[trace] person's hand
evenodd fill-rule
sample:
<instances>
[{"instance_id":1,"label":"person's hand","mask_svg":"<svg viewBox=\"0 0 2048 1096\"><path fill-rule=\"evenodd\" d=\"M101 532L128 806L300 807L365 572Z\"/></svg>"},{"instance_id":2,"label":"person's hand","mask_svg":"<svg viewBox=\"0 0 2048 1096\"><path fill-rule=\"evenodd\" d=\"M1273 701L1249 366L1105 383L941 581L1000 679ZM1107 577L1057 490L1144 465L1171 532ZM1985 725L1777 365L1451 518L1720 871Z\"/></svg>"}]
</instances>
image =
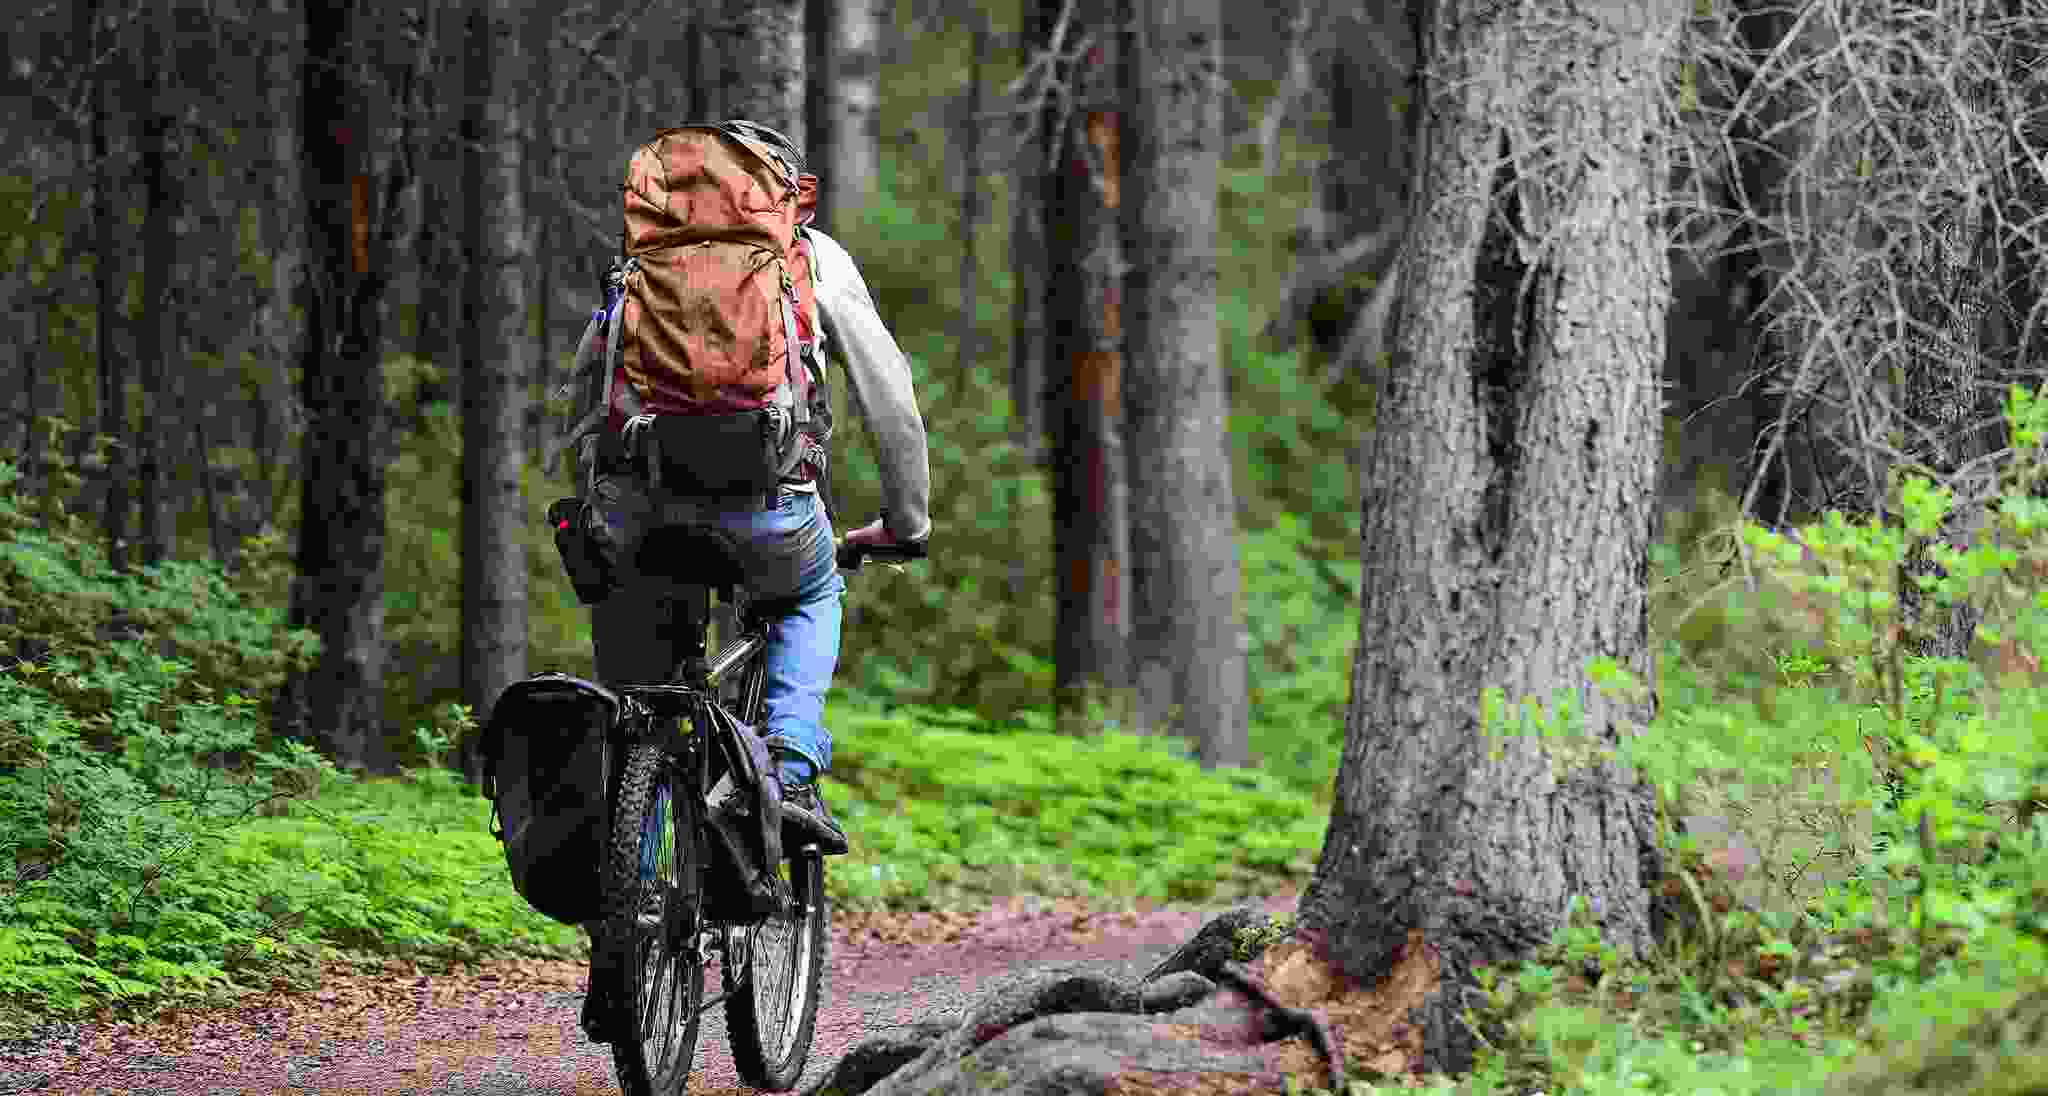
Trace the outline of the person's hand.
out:
<instances>
[{"instance_id":1,"label":"person's hand","mask_svg":"<svg viewBox=\"0 0 2048 1096\"><path fill-rule=\"evenodd\" d=\"M885 563L924 558L927 553L928 537L917 541L907 541L898 538L887 528L886 515L866 525L848 532L842 539L838 555L841 567L850 570L857 570L864 558L871 558Z\"/></svg>"},{"instance_id":2,"label":"person's hand","mask_svg":"<svg viewBox=\"0 0 2048 1096\"><path fill-rule=\"evenodd\" d=\"M844 537L844 542L871 548L896 546L898 542L888 530L884 519L878 518L867 525L850 531Z\"/></svg>"}]
</instances>

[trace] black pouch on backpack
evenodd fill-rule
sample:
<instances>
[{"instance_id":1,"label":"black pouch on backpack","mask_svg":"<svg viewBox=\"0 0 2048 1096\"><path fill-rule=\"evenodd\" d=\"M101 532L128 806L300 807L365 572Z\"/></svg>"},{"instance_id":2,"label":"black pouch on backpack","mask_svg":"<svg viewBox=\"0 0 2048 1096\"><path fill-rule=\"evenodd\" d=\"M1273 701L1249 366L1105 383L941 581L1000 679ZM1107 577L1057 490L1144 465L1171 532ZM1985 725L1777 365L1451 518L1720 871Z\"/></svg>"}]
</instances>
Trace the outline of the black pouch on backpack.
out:
<instances>
[{"instance_id":1,"label":"black pouch on backpack","mask_svg":"<svg viewBox=\"0 0 2048 1096\"><path fill-rule=\"evenodd\" d=\"M614 575L602 552L591 537L590 523L595 519L592 508L580 498L562 498L550 505L546 517L567 575L580 603L591 606L606 599L614 587Z\"/></svg>"},{"instance_id":2,"label":"black pouch on backpack","mask_svg":"<svg viewBox=\"0 0 2048 1096\"><path fill-rule=\"evenodd\" d=\"M781 477L785 419L780 410L772 407L754 411L704 415L660 415L639 439L640 456L651 464L661 487L680 495L713 497L762 496L774 490Z\"/></svg>"},{"instance_id":3,"label":"black pouch on backpack","mask_svg":"<svg viewBox=\"0 0 2048 1096\"><path fill-rule=\"evenodd\" d=\"M608 733L620 713L619 696L597 684L563 674L543 673L510 685L498 699L478 740L485 797L493 801L497 829L516 891L539 913L566 924L582 924L603 918L603 863L609 823L606 791L609 778Z\"/></svg>"}]
</instances>

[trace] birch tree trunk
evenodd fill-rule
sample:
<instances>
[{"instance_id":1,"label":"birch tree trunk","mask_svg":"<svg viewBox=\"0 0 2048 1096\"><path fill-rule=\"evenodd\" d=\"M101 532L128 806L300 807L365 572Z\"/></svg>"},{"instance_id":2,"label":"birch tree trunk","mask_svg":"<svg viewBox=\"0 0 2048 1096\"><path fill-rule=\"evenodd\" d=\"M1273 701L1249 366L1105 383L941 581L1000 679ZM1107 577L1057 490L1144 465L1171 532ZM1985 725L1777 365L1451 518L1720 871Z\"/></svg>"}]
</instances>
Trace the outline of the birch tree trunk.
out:
<instances>
[{"instance_id":1,"label":"birch tree trunk","mask_svg":"<svg viewBox=\"0 0 2048 1096\"><path fill-rule=\"evenodd\" d=\"M879 35L882 21L892 16L886 0L809 0L814 90L809 153L820 177L819 221L831 231L842 231L875 196L879 174Z\"/></svg>"},{"instance_id":2,"label":"birch tree trunk","mask_svg":"<svg viewBox=\"0 0 2048 1096\"><path fill-rule=\"evenodd\" d=\"M1055 685L1064 712L1091 695L1120 701L1129 684L1127 468L1121 430L1123 335L1120 301L1123 264L1118 221L1123 185L1116 16L1114 0L1074 3L1075 22L1096 32L1095 43L1067 78L1075 83L1077 103L1065 131L1051 134L1058 155L1045 179L1048 395L1058 599L1055 634ZM1064 0L1047 0L1040 25L1048 30L1058 18Z\"/></svg>"},{"instance_id":3,"label":"birch tree trunk","mask_svg":"<svg viewBox=\"0 0 2048 1096\"><path fill-rule=\"evenodd\" d=\"M778 130L791 139L799 150L807 148L804 113L806 84L805 0L725 0L723 33L718 44L722 117L751 120Z\"/></svg>"},{"instance_id":4,"label":"birch tree trunk","mask_svg":"<svg viewBox=\"0 0 2048 1096\"><path fill-rule=\"evenodd\" d=\"M1460 1016L1477 967L1518 956L1552 937L1574 896L1583 899L1608 943L1638 956L1652 948L1651 887L1659 870L1650 791L1605 765L1566 767L1529 736L1488 743L1481 725L1481 690L1498 686L1511 701L1571 699L1593 744L1613 746L1651 715L1646 694L1613 697L1587 687L1588 662L1608 658L1649 682L1646 585L1659 449L1660 387L1670 275L1658 210L1665 180L1661 100L1685 4L1651 0L1564 7L1535 0L1496 5L1440 0L1423 10L1422 178L1411 264L1402 282L1395 356L1364 470L1360 640L1332 820L1299 919L1315 959L1357 983L1406 974L1396 1008L1413 1011L1412 1055L1426 1071L1465 1072L1474 1043Z\"/></svg>"},{"instance_id":5,"label":"birch tree trunk","mask_svg":"<svg viewBox=\"0 0 2048 1096\"><path fill-rule=\"evenodd\" d=\"M527 390L536 353L528 328L527 281L532 252L525 210L521 105L527 96L527 62L512 0L472 0L468 13L463 135L464 241L463 375L462 560L463 607L461 676L464 699L481 723L504 688L526 675L527 569L521 530L528 518L522 488ZM463 762L472 779L480 779L480 759L468 755Z\"/></svg>"},{"instance_id":6,"label":"birch tree trunk","mask_svg":"<svg viewBox=\"0 0 2048 1096\"><path fill-rule=\"evenodd\" d=\"M1139 13L1137 54L1127 60L1130 166L1123 228L1133 259L1124 284L1128 313L1126 425L1129 447L1133 675L1140 724L1152 730L1175 725L1207 766L1247 764L1246 659L1243 644L1235 501L1217 318L1217 188L1222 146L1221 0L1155 0Z\"/></svg>"}]
</instances>

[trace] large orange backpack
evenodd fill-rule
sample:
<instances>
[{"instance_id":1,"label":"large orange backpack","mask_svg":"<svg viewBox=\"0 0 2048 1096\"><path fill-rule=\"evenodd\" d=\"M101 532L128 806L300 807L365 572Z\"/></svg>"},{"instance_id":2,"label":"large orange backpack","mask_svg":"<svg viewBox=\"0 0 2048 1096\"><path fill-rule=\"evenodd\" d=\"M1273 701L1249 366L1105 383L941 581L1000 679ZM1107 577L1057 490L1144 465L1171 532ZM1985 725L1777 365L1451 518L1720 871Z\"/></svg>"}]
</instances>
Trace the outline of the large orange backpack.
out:
<instances>
[{"instance_id":1,"label":"large orange backpack","mask_svg":"<svg viewBox=\"0 0 2048 1096\"><path fill-rule=\"evenodd\" d=\"M656 414L695 414L760 408L768 404L779 384L805 385L802 344L815 326L816 305L811 293L807 248L798 245L807 182L767 146L727 126L687 126L662 131L633 154L625 177L622 254L638 266L626 275L621 335L623 368L646 410Z\"/></svg>"},{"instance_id":2,"label":"large orange backpack","mask_svg":"<svg viewBox=\"0 0 2048 1096\"><path fill-rule=\"evenodd\" d=\"M607 276L607 303L587 330L570 387L582 387L570 428L558 443L558 451L588 437L609 438L614 447L652 437L659 444L628 447L664 457L645 463L650 475L678 490L720 493L761 487L757 440L764 428L774 434L773 468L766 481L798 475L807 456L811 471L821 471L830 418L822 381L811 253L802 229L815 208L817 179L799 172L744 122L665 129L633 152L624 179L621 255Z\"/></svg>"}]
</instances>

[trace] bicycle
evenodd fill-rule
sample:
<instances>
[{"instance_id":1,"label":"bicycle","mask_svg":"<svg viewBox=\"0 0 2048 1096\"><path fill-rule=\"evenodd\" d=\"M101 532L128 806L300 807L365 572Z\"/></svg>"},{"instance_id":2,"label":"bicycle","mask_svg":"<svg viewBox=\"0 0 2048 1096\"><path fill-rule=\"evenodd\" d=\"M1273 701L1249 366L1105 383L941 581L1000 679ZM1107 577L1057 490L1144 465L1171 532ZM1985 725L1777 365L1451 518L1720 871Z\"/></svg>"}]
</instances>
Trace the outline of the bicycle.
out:
<instances>
[{"instance_id":1,"label":"bicycle","mask_svg":"<svg viewBox=\"0 0 2048 1096\"><path fill-rule=\"evenodd\" d=\"M762 779L770 760L757 734L763 700L767 614L744 597L744 585L715 540L700 537L701 582L682 587L684 651L668 683L612 686L621 703L609 744L611 756L623 758L608 786L611 825L603 865L605 919L593 935L592 980L583 1023L591 1038L611 1042L616 1074L626 1096L680 1096L691 1071L703 1014L723 1003L734 1061L741 1080L755 1089L786 1090L795 1086L808 1060L818 1007L829 923L823 855L808 831L782 825L777 804L764 794ZM899 564L918 555L884 546L842 543L835 552L841 571L857 571L865 560ZM736 611L737 634L706 658L712 592ZM707 1001L704 975L715 951L721 991Z\"/></svg>"}]
</instances>

